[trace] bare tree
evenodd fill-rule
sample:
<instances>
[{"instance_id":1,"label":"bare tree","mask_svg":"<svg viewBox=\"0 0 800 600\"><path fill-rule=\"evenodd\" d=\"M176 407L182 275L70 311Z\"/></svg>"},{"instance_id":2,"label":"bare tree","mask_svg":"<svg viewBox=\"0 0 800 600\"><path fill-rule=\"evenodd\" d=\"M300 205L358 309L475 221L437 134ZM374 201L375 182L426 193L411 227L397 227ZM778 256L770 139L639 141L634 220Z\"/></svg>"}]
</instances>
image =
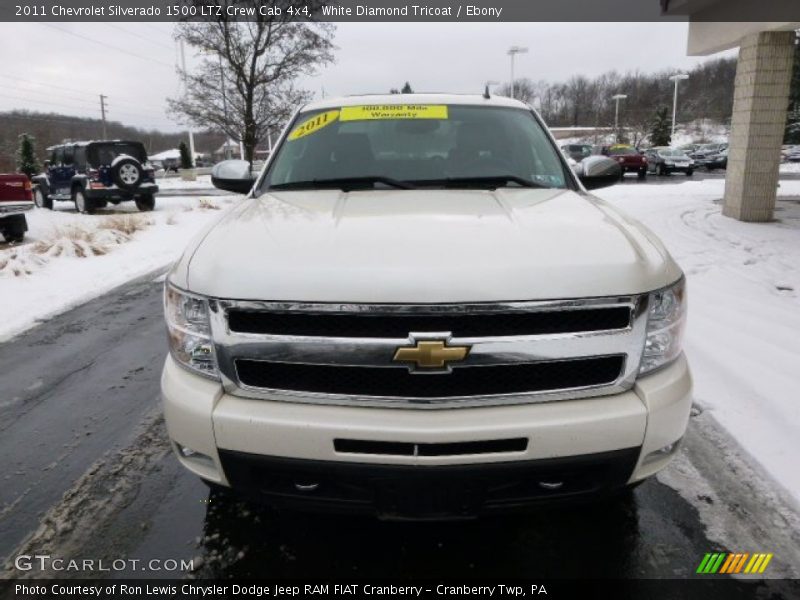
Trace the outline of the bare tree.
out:
<instances>
[{"instance_id":1,"label":"bare tree","mask_svg":"<svg viewBox=\"0 0 800 600\"><path fill-rule=\"evenodd\" d=\"M522 78L524 79L515 79L514 84L514 97L524 103L531 105L533 105L534 101L537 96L537 85L529 79ZM509 83L505 83L497 90L497 94L503 96L511 97L511 89Z\"/></svg>"},{"instance_id":2,"label":"bare tree","mask_svg":"<svg viewBox=\"0 0 800 600\"><path fill-rule=\"evenodd\" d=\"M229 138L243 143L246 160L252 162L257 144L266 137L268 130L283 125L296 107L310 97L310 92L296 88L296 79L301 75L313 73L318 66L332 62L334 25L324 23L294 21L288 7L298 3L290 1L272 3L283 7L279 15L259 16L259 0L234 0L233 4L255 7L254 20L236 21L220 15L213 21L178 23L176 36L195 48L203 58L197 69L191 72L179 71L184 83L184 90L178 98L168 99L169 112L177 118L195 125L223 131ZM204 0L194 0L197 5L204 4Z\"/></svg>"}]
</instances>

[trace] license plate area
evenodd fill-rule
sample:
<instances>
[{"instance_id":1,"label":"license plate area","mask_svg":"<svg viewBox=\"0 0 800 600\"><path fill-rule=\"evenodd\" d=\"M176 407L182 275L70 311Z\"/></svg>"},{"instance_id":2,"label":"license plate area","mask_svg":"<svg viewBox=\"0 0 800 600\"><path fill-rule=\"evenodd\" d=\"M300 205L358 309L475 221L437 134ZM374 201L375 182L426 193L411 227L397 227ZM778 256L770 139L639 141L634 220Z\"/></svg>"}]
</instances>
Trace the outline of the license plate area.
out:
<instances>
[{"instance_id":1,"label":"license plate area","mask_svg":"<svg viewBox=\"0 0 800 600\"><path fill-rule=\"evenodd\" d=\"M484 501L484 490L479 486L462 481L438 480L432 477L414 477L410 480L390 480L382 481L377 485L376 498L378 517L389 519L422 519L467 518L476 516Z\"/></svg>"}]
</instances>

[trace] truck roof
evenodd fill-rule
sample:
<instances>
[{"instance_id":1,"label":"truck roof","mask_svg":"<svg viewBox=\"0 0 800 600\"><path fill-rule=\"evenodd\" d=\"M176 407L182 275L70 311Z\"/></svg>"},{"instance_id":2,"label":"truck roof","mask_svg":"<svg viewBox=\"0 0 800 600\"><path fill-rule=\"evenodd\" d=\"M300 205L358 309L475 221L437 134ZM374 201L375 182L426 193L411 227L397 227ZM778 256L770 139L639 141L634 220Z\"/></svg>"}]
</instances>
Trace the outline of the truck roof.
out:
<instances>
[{"instance_id":1,"label":"truck roof","mask_svg":"<svg viewBox=\"0 0 800 600\"><path fill-rule=\"evenodd\" d=\"M488 98L480 94L452 94L430 93L414 93L412 94L375 94L325 98L308 103L301 110L306 111L347 106L395 104L438 104L461 105L473 105L507 107L530 109L529 106L518 100L503 96L492 96Z\"/></svg>"}]
</instances>

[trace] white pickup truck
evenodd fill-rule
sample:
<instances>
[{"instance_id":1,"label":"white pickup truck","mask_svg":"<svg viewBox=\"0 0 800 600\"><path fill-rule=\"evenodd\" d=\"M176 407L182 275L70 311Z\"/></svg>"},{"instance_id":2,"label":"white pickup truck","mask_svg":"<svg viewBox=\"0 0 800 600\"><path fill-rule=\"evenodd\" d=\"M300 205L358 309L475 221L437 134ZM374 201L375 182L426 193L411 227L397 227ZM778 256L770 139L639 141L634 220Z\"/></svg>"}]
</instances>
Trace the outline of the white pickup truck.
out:
<instances>
[{"instance_id":1,"label":"white pickup truck","mask_svg":"<svg viewBox=\"0 0 800 600\"><path fill-rule=\"evenodd\" d=\"M686 427L691 405L691 377L680 347L687 306L682 270L650 231L586 191L619 180L619 166L605 157L589 157L571 170L539 116L524 104L504 97L410 94L326 99L304 106L291 120L268 163L255 179L244 161L225 161L211 175L216 186L248 195L193 242L168 275L164 297L170 348L162 376L163 402L169 434L180 463L209 483L252 494L277 507L373 514L382 518L460 518L597 495L632 486L663 468L675 453Z\"/></svg>"}]
</instances>

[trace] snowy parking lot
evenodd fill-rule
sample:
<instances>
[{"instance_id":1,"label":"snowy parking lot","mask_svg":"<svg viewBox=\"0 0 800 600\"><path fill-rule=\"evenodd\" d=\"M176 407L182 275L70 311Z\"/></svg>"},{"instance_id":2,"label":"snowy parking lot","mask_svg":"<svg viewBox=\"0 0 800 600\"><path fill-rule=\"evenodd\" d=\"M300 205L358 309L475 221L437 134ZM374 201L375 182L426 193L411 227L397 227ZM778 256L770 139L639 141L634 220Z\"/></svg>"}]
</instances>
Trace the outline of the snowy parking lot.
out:
<instances>
[{"instance_id":1,"label":"snowy parking lot","mask_svg":"<svg viewBox=\"0 0 800 600\"><path fill-rule=\"evenodd\" d=\"M679 178L671 185L647 186L617 185L596 194L649 226L666 245L688 277L689 315L685 346L695 381L695 403L713 414L756 459L796 497L800 499L800 472L796 466L796 437L800 427L800 405L797 401L797 366L800 362L800 296L800 180L782 180L775 223L745 223L721 216L724 179L689 181Z\"/></svg>"},{"instance_id":2,"label":"snowy parking lot","mask_svg":"<svg viewBox=\"0 0 800 600\"><path fill-rule=\"evenodd\" d=\"M0 287L3 291L6 314L0 325L0 340L4 340L53 315L109 291L115 287L156 270L164 268L176 259L192 237L235 200L235 196L204 195L172 196L175 191L201 193L211 187L209 177L202 177L193 183L175 179L158 181L164 191L158 198L155 211L140 213L132 202L125 202L115 206L110 204L93 215L77 214L72 202L56 202L53 211L38 209L28 213L29 231L22 246L15 247L4 246L0 251Z\"/></svg>"}]
</instances>

